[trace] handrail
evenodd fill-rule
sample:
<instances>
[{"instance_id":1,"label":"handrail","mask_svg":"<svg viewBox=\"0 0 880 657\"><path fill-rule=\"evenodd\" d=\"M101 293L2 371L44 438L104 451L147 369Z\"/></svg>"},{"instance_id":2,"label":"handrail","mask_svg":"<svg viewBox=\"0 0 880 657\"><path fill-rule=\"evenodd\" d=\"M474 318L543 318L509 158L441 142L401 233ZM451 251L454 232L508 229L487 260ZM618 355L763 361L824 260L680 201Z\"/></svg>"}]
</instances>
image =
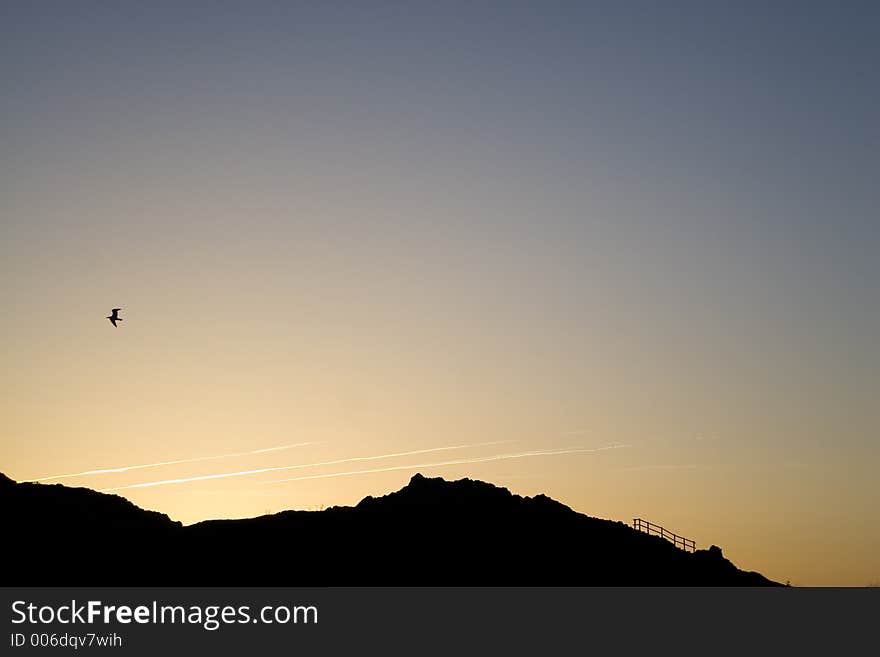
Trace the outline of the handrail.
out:
<instances>
[{"instance_id":1,"label":"handrail","mask_svg":"<svg viewBox=\"0 0 880 657\"><path fill-rule=\"evenodd\" d=\"M657 535L671 542L677 547L686 551L692 552L696 551L696 545L695 541L676 534L668 530L661 526L636 517L633 521L633 528L637 530L650 534Z\"/></svg>"}]
</instances>

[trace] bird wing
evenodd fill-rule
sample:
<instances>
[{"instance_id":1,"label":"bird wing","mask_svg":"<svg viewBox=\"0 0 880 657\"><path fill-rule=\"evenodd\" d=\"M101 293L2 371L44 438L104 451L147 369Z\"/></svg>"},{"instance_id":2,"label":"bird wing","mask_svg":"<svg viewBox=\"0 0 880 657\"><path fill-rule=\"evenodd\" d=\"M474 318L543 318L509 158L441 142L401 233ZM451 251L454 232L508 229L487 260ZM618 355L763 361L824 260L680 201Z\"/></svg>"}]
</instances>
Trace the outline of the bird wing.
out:
<instances>
[{"instance_id":1,"label":"bird wing","mask_svg":"<svg viewBox=\"0 0 880 657\"><path fill-rule=\"evenodd\" d=\"M109 320L113 325L115 327L117 326L115 317L108 317Z\"/></svg>"}]
</instances>

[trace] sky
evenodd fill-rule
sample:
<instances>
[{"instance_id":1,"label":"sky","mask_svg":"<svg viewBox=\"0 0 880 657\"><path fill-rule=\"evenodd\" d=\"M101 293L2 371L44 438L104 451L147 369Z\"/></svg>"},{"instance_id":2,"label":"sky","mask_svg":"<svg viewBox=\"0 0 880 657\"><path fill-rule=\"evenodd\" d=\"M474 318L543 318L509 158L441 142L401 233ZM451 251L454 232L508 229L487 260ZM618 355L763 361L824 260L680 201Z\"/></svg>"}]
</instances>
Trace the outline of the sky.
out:
<instances>
[{"instance_id":1,"label":"sky","mask_svg":"<svg viewBox=\"0 0 880 657\"><path fill-rule=\"evenodd\" d=\"M880 582L880 527L876 518L880 376L880 122L880 8L873 2L255 2L8 2L0 10L0 302L0 418L0 471L19 481L74 474L45 482L108 489L183 522L343 505L398 489L414 474L487 480L524 495L544 493L584 513L614 520L650 519L707 547L717 543L738 566L798 585L863 585ZM104 318L121 306L118 329Z\"/></svg>"}]
</instances>

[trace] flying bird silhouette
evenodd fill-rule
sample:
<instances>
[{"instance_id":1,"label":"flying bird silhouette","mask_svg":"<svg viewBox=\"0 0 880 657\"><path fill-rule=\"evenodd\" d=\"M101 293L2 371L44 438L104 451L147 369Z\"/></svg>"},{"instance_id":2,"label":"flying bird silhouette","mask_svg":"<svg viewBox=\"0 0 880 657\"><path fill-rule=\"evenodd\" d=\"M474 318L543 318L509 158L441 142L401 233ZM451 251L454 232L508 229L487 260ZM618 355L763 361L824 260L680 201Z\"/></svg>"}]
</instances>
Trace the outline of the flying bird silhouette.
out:
<instances>
[{"instance_id":1,"label":"flying bird silhouette","mask_svg":"<svg viewBox=\"0 0 880 657\"><path fill-rule=\"evenodd\" d=\"M117 321L123 321L122 318L118 317L118 312L122 308L113 308L110 316L107 316L107 318L113 325L115 328L117 325Z\"/></svg>"}]
</instances>

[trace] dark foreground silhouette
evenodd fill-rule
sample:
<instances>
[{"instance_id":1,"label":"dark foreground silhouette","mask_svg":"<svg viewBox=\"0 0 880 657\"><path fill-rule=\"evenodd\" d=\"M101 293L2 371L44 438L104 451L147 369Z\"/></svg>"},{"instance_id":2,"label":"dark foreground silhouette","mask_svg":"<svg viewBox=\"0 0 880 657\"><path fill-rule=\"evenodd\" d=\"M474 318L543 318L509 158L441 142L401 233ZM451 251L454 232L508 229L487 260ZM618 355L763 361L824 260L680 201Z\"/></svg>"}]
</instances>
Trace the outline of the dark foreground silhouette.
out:
<instances>
[{"instance_id":1,"label":"dark foreground silhouette","mask_svg":"<svg viewBox=\"0 0 880 657\"><path fill-rule=\"evenodd\" d=\"M452 482L415 475L403 489L379 498L367 497L354 507L334 507L320 512L290 511L250 519L205 521L186 527L160 513L143 510L119 496L55 484L16 483L0 474L0 519L7 555L0 585L183 585L343 586L348 585L663 585L680 586L777 585L758 573L739 570L715 547L689 554L661 538L638 532L625 524L586 516L545 496L521 497L487 483L466 479Z\"/></svg>"}]
</instances>

